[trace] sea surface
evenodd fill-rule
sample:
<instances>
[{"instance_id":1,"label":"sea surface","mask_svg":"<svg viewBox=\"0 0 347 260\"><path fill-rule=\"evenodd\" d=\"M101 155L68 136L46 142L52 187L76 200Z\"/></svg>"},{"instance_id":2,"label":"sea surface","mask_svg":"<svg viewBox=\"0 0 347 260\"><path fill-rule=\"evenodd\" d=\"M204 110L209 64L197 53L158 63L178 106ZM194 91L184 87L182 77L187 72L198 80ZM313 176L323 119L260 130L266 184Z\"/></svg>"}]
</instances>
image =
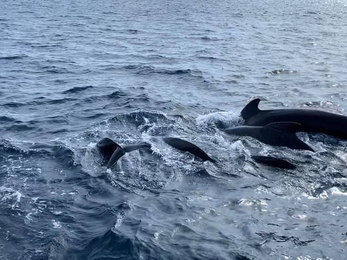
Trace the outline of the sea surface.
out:
<instances>
[{"instance_id":1,"label":"sea surface","mask_svg":"<svg viewBox=\"0 0 347 260\"><path fill-rule=\"evenodd\" d=\"M0 0L0 259L53 259L233 259L237 260L260 259L347 259L347 142L321 134L299 133L299 137L313 147L315 152L303 151L267 146L251 138L227 136L217 125L243 125L239 112L252 98L261 98L260 108L312 108L347 115L347 0L296 0L286 1L264 0L189 0L97 0ZM94 145L103 137L110 137L121 145L146 141L152 145L152 151L132 152L123 157L112 170L106 170ZM203 162L189 154L177 151L161 141L163 136L179 137L197 144L218 163ZM254 153L286 158L297 165L297 170L282 170L256 164L249 156Z\"/></svg>"}]
</instances>

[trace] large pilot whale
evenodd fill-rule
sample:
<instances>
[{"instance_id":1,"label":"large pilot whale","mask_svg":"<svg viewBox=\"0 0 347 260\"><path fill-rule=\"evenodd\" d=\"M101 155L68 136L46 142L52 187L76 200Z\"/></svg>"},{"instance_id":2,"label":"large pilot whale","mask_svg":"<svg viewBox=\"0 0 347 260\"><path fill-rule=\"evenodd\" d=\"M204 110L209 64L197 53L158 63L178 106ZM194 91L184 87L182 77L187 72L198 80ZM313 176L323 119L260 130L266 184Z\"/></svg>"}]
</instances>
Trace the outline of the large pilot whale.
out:
<instances>
[{"instance_id":1,"label":"large pilot whale","mask_svg":"<svg viewBox=\"0 0 347 260\"><path fill-rule=\"evenodd\" d=\"M302 125L294 122L278 122L276 123L271 123L264 126L241 126L229 128L224 130L227 134L241 136L249 136L254 138L260 141L260 142L274 146L285 146L289 148L294 149L308 150L313 151L313 149L304 142L299 139L296 135L296 132L301 131Z\"/></svg>"},{"instance_id":2,"label":"large pilot whale","mask_svg":"<svg viewBox=\"0 0 347 260\"><path fill-rule=\"evenodd\" d=\"M245 124L249 126L264 126L272 123L284 121L289 122L295 122L301 124L300 132L309 132L322 133L334 136L341 139L347 140L347 116L327 112L318 110L308 109L284 109L264 110L260 110L258 107L261 99L254 99L245 106L241 112L241 117L245 120Z\"/></svg>"},{"instance_id":3,"label":"large pilot whale","mask_svg":"<svg viewBox=\"0 0 347 260\"><path fill-rule=\"evenodd\" d=\"M136 144L121 146L109 138L104 138L98 142L96 146L99 151L106 161L107 161L106 166L107 168L111 168L119 159L127 153L137 150L144 149L151 149L151 144L143 142ZM165 143L181 151L188 152L199 158L203 161L207 161L216 162L200 148L194 144L182 139L174 137L164 137L163 140Z\"/></svg>"}]
</instances>

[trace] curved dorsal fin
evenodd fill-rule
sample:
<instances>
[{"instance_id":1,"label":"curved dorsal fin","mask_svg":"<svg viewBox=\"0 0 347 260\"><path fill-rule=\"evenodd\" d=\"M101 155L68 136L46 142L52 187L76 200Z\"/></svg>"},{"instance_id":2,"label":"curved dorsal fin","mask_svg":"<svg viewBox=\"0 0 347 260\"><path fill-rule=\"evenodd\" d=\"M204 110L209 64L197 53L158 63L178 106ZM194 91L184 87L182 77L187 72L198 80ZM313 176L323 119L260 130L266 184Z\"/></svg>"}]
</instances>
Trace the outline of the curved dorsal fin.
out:
<instances>
[{"instance_id":1,"label":"curved dorsal fin","mask_svg":"<svg viewBox=\"0 0 347 260\"><path fill-rule=\"evenodd\" d=\"M282 131L289 132L293 133L301 131L302 125L296 122L286 121L282 121L284 122L277 122L268 124L263 127L273 128Z\"/></svg>"},{"instance_id":2,"label":"curved dorsal fin","mask_svg":"<svg viewBox=\"0 0 347 260\"><path fill-rule=\"evenodd\" d=\"M251 101L245 106L241 112L241 115L244 120L246 120L250 118L260 112L260 111L258 107L259 103L260 103L260 99L258 98Z\"/></svg>"}]
</instances>

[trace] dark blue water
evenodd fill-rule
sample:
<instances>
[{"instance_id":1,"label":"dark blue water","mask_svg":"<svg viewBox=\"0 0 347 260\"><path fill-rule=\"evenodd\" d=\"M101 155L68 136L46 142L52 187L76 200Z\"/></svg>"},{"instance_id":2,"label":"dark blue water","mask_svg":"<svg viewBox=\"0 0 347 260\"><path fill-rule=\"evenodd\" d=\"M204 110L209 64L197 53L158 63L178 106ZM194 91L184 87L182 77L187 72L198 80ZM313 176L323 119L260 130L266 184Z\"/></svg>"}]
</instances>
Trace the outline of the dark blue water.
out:
<instances>
[{"instance_id":1,"label":"dark blue water","mask_svg":"<svg viewBox=\"0 0 347 260\"><path fill-rule=\"evenodd\" d=\"M315 149L315 153L269 147L249 138L229 137L217 129L216 124L242 125L239 113L245 104L254 97L262 97L261 108L310 107L343 114L347 114L347 2L343 0L319 1L233 1L175 1L159 0L129 1L106 0L98 1L46 1L0 0L0 259L282 259L345 259L347 251L347 143L328 136L300 134L301 138ZM109 137L122 144L144 141L151 143L154 152L134 152L121 159L111 172L99 165L100 157L95 151L95 145L102 137ZM197 144L218 161L217 165L202 162L167 146L160 138L167 135L181 137ZM283 156L298 165L297 170L278 170L255 164L249 156L253 152Z\"/></svg>"}]
</instances>

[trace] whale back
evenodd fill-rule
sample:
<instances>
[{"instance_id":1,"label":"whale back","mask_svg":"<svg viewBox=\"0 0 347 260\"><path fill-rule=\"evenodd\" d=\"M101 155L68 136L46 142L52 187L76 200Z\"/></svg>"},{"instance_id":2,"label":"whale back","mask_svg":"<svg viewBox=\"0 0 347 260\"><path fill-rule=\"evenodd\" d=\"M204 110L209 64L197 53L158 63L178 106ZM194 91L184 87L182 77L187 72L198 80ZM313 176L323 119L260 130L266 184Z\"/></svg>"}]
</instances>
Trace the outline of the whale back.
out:
<instances>
[{"instance_id":1,"label":"whale back","mask_svg":"<svg viewBox=\"0 0 347 260\"><path fill-rule=\"evenodd\" d=\"M173 137L166 137L162 139L164 140L164 142L173 147L181 151L188 152L198 157L204 161L208 161L215 162L215 160L213 159L208 155L200 148L194 144L182 139Z\"/></svg>"}]
</instances>

